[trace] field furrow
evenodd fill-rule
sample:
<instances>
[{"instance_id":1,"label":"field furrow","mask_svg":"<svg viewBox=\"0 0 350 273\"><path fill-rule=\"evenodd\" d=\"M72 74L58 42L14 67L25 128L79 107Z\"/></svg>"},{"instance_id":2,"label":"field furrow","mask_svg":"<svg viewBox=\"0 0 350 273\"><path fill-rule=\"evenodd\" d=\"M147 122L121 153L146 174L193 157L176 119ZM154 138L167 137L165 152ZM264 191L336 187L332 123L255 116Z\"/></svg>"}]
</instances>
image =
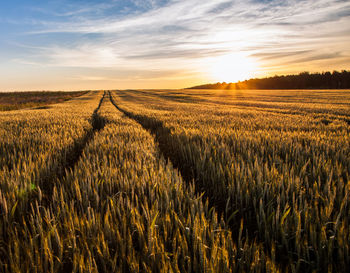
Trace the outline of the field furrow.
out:
<instances>
[{"instance_id":1,"label":"field furrow","mask_svg":"<svg viewBox=\"0 0 350 273\"><path fill-rule=\"evenodd\" d=\"M318 122L318 114L301 114L290 118L272 113L263 114L259 111L216 106L211 108L209 104L196 103L196 99L184 92L183 96L188 96L187 102L181 103L175 102L172 98L167 101L152 94L149 98L146 92L126 91L118 92L112 96L119 108L153 132L163 148L163 152L182 172L184 177L193 178L198 192L203 191L212 204L216 206L232 229L234 234L239 234L240 220L244 221L244 233L264 244L266 252L291 271L340 270L349 266L349 220L348 216L349 204L349 187L350 151L349 126L345 121L337 120L326 124Z\"/></svg>"},{"instance_id":2,"label":"field furrow","mask_svg":"<svg viewBox=\"0 0 350 273\"><path fill-rule=\"evenodd\" d=\"M32 271L37 272L193 272L272 271L279 271L273 261L266 257L260 245L253 243L233 242L230 231L226 230L223 219L218 219L214 210L195 193L193 184L185 184L178 173L159 153L153 137L136 122L120 113L108 99L102 99L98 108L94 113L94 120L102 120L105 126L87 142L78 160L57 183L52 184L52 192L49 205L43 205L39 202L33 202L29 214L11 227L2 225L2 231L6 231L1 248L2 254L1 267L3 271L12 272Z\"/></svg>"},{"instance_id":3,"label":"field furrow","mask_svg":"<svg viewBox=\"0 0 350 273\"><path fill-rule=\"evenodd\" d=\"M0 113L0 271L9 272L344 272L350 265L350 217L350 126L347 120L350 93L319 91L317 96L307 92L296 93L294 98L283 92L234 91L172 90L129 90L121 91L90 92L78 98L43 109L31 109ZM306 102L301 102L304 93Z\"/></svg>"},{"instance_id":4,"label":"field furrow","mask_svg":"<svg viewBox=\"0 0 350 273\"><path fill-rule=\"evenodd\" d=\"M97 93L90 93L65 103L52 106L49 110L24 110L1 114L0 121L3 126L1 132L2 136L0 145L3 149L1 154L9 156L0 171L0 196L1 222L0 235L1 269L6 271L6 265L11 263L10 249L21 241L17 240L27 239L27 234L23 233L28 221L32 221L35 206L42 208L50 205L54 187L79 158L79 154L96 129L93 124L93 113L97 106L101 96ZM19 245L16 251L20 254L22 249Z\"/></svg>"}]
</instances>

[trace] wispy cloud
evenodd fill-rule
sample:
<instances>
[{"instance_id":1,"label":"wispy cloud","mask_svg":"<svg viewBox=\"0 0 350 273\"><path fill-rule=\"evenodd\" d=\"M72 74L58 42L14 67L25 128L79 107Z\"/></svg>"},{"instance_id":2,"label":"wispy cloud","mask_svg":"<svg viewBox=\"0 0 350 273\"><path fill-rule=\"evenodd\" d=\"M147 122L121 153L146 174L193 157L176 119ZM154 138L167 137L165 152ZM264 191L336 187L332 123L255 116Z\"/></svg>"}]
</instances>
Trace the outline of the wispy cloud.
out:
<instances>
[{"instance_id":1,"label":"wispy cloud","mask_svg":"<svg viewBox=\"0 0 350 273\"><path fill-rule=\"evenodd\" d=\"M155 71L166 70L169 66L175 71L190 71L197 74L203 67L203 59L207 60L234 52L245 52L259 63L262 71L269 71L268 64L277 65L277 60L286 60L295 64L323 60L338 62L350 55L350 1L328 0L303 1L295 0L250 1L206 0L146 0L121 1L116 0L82 6L70 5L59 11L41 9L36 11L53 15L55 19L42 18L35 21L31 30L25 33L31 38L31 43L35 45L35 37L46 39L46 43L37 48L33 54L20 57L22 61L41 63L50 66L114 69L118 71L149 70ZM55 39L59 35L70 38ZM147 73L143 73L144 79L148 78ZM64 20L57 19L64 16Z\"/></svg>"}]
</instances>

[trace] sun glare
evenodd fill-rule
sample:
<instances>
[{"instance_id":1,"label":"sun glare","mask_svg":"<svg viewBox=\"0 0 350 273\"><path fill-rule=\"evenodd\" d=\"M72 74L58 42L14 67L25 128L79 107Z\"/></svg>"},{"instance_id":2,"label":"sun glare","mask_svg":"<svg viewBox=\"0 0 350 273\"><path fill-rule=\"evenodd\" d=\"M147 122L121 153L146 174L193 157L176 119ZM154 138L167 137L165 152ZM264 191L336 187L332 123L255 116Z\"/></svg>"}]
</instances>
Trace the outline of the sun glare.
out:
<instances>
[{"instance_id":1,"label":"sun glare","mask_svg":"<svg viewBox=\"0 0 350 273\"><path fill-rule=\"evenodd\" d=\"M222 82L235 82L253 77L254 73L257 69L257 65L253 59L241 53L232 53L234 54L225 55L215 59L211 67L211 75L214 80Z\"/></svg>"}]
</instances>

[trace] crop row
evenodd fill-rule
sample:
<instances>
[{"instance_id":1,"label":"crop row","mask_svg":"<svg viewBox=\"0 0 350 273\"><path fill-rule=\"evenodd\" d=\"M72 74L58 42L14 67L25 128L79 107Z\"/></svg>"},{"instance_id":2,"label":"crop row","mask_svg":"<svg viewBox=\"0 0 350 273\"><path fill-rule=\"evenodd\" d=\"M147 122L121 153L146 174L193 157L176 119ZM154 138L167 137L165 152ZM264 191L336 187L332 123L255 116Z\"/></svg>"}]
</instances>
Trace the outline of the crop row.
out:
<instances>
[{"instance_id":1,"label":"crop row","mask_svg":"<svg viewBox=\"0 0 350 273\"><path fill-rule=\"evenodd\" d=\"M97 106L100 98L95 94L91 93L62 104L57 104L46 110L24 110L1 113L0 118L0 140L0 184L1 196L0 201L2 212L8 212L12 210L13 206L19 206L18 200L22 204L26 205L26 200L32 191L38 191L38 187L45 188L51 186L44 184L55 178L51 176L60 176L64 175L64 170L70 163L77 150L81 145L86 137L93 129L90 121L92 113Z\"/></svg>"},{"instance_id":2,"label":"crop row","mask_svg":"<svg viewBox=\"0 0 350 273\"><path fill-rule=\"evenodd\" d=\"M50 109L32 110L24 110L1 113L0 118L0 159L0 246L1 270L6 272L11 261L10 248L14 247L20 259L23 248L21 242L24 237L21 230L26 228L27 222L33 217L33 205L40 206L49 205L53 188L60 178L64 176L67 169L73 164L84 144L93 133L92 114L101 98L101 93L90 93L65 103L53 105ZM11 265L14 269L20 263Z\"/></svg>"},{"instance_id":3,"label":"crop row","mask_svg":"<svg viewBox=\"0 0 350 273\"><path fill-rule=\"evenodd\" d=\"M350 186L350 148L349 126L342 116L328 123L318 122L325 117L308 113L286 114L262 111L258 109L238 109L234 107L221 107L216 104L199 104L196 97L188 98L184 94L185 102L180 103L172 98L164 98L164 91L161 96L150 96L146 93L137 91L125 92L119 91L113 94L114 103L129 116L133 118L154 133L164 153L182 172L183 176L189 180L194 179L197 192L204 192L210 203L223 213L234 234L239 234L240 222L244 223L243 233L263 244L266 252L271 257L275 256L280 265L291 271L341 271L350 266L349 194Z\"/></svg>"},{"instance_id":4,"label":"crop row","mask_svg":"<svg viewBox=\"0 0 350 273\"><path fill-rule=\"evenodd\" d=\"M35 189L25 185L33 180L24 180L22 188L35 193L19 205L14 204L9 210L7 202L11 193L10 188L2 188L0 250L1 271L11 272L187 272L278 271L273 260L265 255L261 245L240 240L234 243L223 219L219 218L207 202L203 202L202 197L195 193L193 184L185 184L175 169L161 157L153 137L136 122L126 117L113 106L105 95L96 109L100 95L91 93L91 97L85 97L76 105L72 100L71 107L64 105L56 106L66 109L62 112L57 109L46 116L42 112L41 126L48 126L47 122L63 124L66 128L73 124L85 124L88 131L100 129L85 144L77 161L72 165L47 171L52 177L44 184L35 179ZM61 155L53 149L47 150L36 145L24 151L38 157L45 152L51 167L55 163L64 164L64 160L49 161ZM3 173L16 171L17 164L10 170L4 164ZM74 139L84 138L84 132L79 136L75 126L76 134L72 134ZM62 118L67 114L73 118L63 122ZM14 195L13 202L18 201L22 196ZM49 131L54 138L56 132L53 128ZM47 167L38 164L33 170ZM50 195L44 200L41 191ZM16 181L8 182L13 188ZM32 136L40 133L32 130ZM243 225L239 237L243 237ZM50 186L50 192L44 189ZM67 152L69 156L75 155ZM90 125L84 121L90 121Z\"/></svg>"}]
</instances>

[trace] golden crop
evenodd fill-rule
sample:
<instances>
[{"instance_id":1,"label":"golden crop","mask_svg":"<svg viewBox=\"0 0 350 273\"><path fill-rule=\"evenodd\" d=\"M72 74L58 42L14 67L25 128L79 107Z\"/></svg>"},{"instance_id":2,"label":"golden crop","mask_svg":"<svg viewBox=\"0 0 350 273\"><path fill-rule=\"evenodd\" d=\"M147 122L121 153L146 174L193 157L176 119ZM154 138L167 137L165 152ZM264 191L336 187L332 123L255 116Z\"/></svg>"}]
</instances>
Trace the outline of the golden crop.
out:
<instances>
[{"instance_id":1,"label":"golden crop","mask_svg":"<svg viewBox=\"0 0 350 273\"><path fill-rule=\"evenodd\" d=\"M205 192L205 196L224 218L234 235L238 234L243 220L246 237L262 243L266 254L285 270L296 271L342 271L350 265L349 244L350 234L349 230L350 144L350 121L349 92L330 91L284 91L136 91L116 91L113 95L115 103L129 116L137 120L146 128L154 132L163 152L181 172L188 182L194 179L197 192Z\"/></svg>"},{"instance_id":2,"label":"golden crop","mask_svg":"<svg viewBox=\"0 0 350 273\"><path fill-rule=\"evenodd\" d=\"M127 91L93 92L47 109L25 110L0 113L0 269L5 272L282 272L343 271L350 266L349 252L350 126L349 92L285 91L205 91L201 90L169 91Z\"/></svg>"}]
</instances>

